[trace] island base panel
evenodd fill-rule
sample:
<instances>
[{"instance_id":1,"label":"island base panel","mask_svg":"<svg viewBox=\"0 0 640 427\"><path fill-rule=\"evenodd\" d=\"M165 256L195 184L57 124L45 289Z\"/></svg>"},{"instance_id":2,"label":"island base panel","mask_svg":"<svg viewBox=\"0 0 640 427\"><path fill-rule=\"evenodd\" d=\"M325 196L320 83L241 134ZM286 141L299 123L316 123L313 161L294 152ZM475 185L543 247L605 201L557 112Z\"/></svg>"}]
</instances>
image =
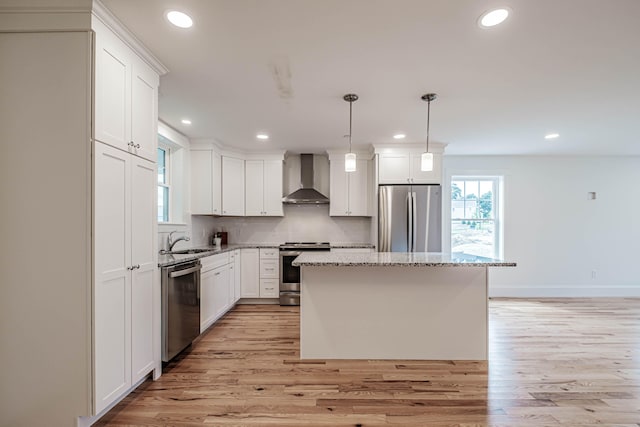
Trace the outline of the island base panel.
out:
<instances>
[{"instance_id":1,"label":"island base panel","mask_svg":"<svg viewBox=\"0 0 640 427\"><path fill-rule=\"evenodd\" d=\"M430 360L487 360L487 327L488 323L487 272L485 267L323 267L303 266L302 270L300 335L301 339L301 359L407 359Z\"/></svg>"}]
</instances>

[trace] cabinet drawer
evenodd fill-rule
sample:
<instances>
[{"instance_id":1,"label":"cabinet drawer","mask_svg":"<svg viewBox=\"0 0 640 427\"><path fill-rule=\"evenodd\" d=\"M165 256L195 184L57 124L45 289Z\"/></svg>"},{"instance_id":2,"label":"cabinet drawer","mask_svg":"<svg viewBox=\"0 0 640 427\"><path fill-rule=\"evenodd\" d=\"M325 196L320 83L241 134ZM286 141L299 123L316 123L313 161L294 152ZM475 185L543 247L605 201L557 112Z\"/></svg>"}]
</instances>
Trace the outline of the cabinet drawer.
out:
<instances>
[{"instance_id":1,"label":"cabinet drawer","mask_svg":"<svg viewBox=\"0 0 640 427\"><path fill-rule=\"evenodd\" d=\"M275 259L260 259L260 278L279 278L279 260Z\"/></svg>"},{"instance_id":2,"label":"cabinet drawer","mask_svg":"<svg viewBox=\"0 0 640 427\"><path fill-rule=\"evenodd\" d=\"M278 259L279 255L279 249L277 248L260 248L260 258L263 259Z\"/></svg>"},{"instance_id":3,"label":"cabinet drawer","mask_svg":"<svg viewBox=\"0 0 640 427\"><path fill-rule=\"evenodd\" d=\"M279 279L260 279L260 297L269 298L275 298L279 296Z\"/></svg>"},{"instance_id":4,"label":"cabinet drawer","mask_svg":"<svg viewBox=\"0 0 640 427\"><path fill-rule=\"evenodd\" d=\"M206 257L201 258L202 272L210 270L221 266L230 263L229 256L230 252L225 252L225 253L213 255Z\"/></svg>"}]
</instances>

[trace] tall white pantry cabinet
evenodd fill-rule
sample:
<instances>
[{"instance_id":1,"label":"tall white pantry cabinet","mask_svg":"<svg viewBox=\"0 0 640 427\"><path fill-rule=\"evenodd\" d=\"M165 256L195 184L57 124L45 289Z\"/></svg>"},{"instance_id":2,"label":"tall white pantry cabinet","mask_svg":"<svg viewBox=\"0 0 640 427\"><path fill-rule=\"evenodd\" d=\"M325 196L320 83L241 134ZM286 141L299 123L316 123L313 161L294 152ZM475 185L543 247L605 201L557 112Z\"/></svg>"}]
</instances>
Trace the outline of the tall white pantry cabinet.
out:
<instances>
[{"instance_id":1,"label":"tall white pantry cabinet","mask_svg":"<svg viewBox=\"0 0 640 427\"><path fill-rule=\"evenodd\" d=\"M2 146L0 192L2 209L1 234L8 249L0 260L0 267L6 272L0 290L0 331L3 350L0 355L0 424L15 426L51 425L62 426L88 425L92 417L107 409L154 369L160 373L160 290L157 276L156 173L157 93L159 76L167 70L131 36L99 2L75 1L75 8L42 8L35 2L15 2L7 8L0 3L0 142Z\"/></svg>"},{"instance_id":2,"label":"tall white pantry cabinet","mask_svg":"<svg viewBox=\"0 0 640 427\"><path fill-rule=\"evenodd\" d=\"M157 175L155 162L157 143L157 93L159 77L142 59L98 19L94 17L92 24L95 32L95 64L94 220L94 309L93 313L94 379L94 398L95 412L99 413L108 407L157 366L159 338L154 332L154 325L160 322L158 311L160 295L157 288L157 246L156 241Z\"/></svg>"}]
</instances>

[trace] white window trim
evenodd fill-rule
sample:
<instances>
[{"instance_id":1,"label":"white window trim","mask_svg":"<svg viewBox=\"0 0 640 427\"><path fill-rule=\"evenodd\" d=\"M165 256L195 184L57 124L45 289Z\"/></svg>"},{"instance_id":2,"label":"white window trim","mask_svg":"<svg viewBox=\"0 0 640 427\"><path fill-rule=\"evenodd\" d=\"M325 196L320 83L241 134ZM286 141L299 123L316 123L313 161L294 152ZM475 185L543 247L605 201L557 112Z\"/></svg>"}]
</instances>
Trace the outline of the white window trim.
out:
<instances>
[{"instance_id":1,"label":"white window trim","mask_svg":"<svg viewBox=\"0 0 640 427\"><path fill-rule=\"evenodd\" d=\"M158 222L160 232L167 227L173 231L177 228L186 227L190 227L190 218L186 212L189 205L189 189L188 185L189 157L190 142L188 138L173 129L161 121L158 121L158 145L160 148L169 149L170 153L167 163L170 170L167 180L170 184L169 222Z\"/></svg>"},{"instance_id":2,"label":"white window trim","mask_svg":"<svg viewBox=\"0 0 640 427\"><path fill-rule=\"evenodd\" d=\"M503 199L506 191L506 183L508 180L508 172L504 170L456 170L445 170L445 179L442 191L442 216L443 220L442 227L442 241L443 252L451 253L451 186L454 177L466 180L479 180L496 179L498 187L495 196L495 231L496 235L495 239L498 250L496 257L499 259L505 259L504 232L505 204Z\"/></svg>"},{"instance_id":3,"label":"white window trim","mask_svg":"<svg viewBox=\"0 0 640 427\"><path fill-rule=\"evenodd\" d=\"M163 138L159 138L158 148L165 151L165 183L157 183L158 187L164 187L168 189L168 212L166 221L158 221L158 224L166 224L171 223L172 219L172 203L173 199L171 181L172 183L172 167L171 163L172 159L172 148L167 144L163 143Z\"/></svg>"}]
</instances>

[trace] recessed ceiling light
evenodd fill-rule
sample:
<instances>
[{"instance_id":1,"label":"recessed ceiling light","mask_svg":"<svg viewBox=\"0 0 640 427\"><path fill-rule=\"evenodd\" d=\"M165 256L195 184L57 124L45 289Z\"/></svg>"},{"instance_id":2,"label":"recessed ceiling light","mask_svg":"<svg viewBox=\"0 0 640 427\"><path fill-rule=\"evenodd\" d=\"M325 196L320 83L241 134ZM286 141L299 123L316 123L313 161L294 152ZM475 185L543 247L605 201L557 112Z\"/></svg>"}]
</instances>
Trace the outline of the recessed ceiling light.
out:
<instances>
[{"instance_id":1,"label":"recessed ceiling light","mask_svg":"<svg viewBox=\"0 0 640 427\"><path fill-rule=\"evenodd\" d=\"M182 12L172 10L167 12L166 15L167 19L174 25L181 28L189 28L193 26L193 21L191 17L186 14Z\"/></svg>"},{"instance_id":2,"label":"recessed ceiling light","mask_svg":"<svg viewBox=\"0 0 640 427\"><path fill-rule=\"evenodd\" d=\"M555 139L559 137L560 135L557 133L552 133L545 135L545 137L544 138L548 140L551 139Z\"/></svg>"},{"instance_id":3,"label":"recessed ceiling light","mask_svg":"<svg viewBox=\"0 0 640 427\"><path fill-rule=\"evenodd\" d=\"M403 139L407 136L404 134L403 134L399 133L401 134L396 134L392 137L395 139Z\"/></svg>"},{"instance_id":4,"label":"recessed ceiling light","mask_svg":"<svg viewBox=\"0 0 640 427\"><path fill-rule=\"evenodd\" d=\"M482 28L490 28L495 26L501 23L506 20L509 15L509 10L505 8L498 9L492 10L486 12L481 15L478 21L478 25Z\"/></svg>"},{"instance_id":5,"label":"recessed ceiling light","mask_svg":"<svg viewBox=\"0 0 640 427\"><path fill-rule=\"evenodd\" d=\"M185 125L190 125L192 124L191 120L187 119L183 119L182 118L181 123Z\"/></svg>"},{"instance_id":6,"label":"recessed ceiling light","mask_svg":"<svg viewBox=\"0 0 640 427\"><path fill-rule=\"evenodd\" d=\"M260 133L256 135L256 138L262 140L268 140L269 138L268 134Z\"/></svg>"}]
</instances>

